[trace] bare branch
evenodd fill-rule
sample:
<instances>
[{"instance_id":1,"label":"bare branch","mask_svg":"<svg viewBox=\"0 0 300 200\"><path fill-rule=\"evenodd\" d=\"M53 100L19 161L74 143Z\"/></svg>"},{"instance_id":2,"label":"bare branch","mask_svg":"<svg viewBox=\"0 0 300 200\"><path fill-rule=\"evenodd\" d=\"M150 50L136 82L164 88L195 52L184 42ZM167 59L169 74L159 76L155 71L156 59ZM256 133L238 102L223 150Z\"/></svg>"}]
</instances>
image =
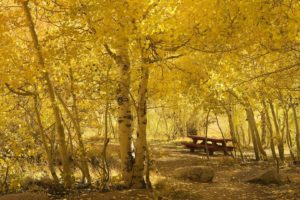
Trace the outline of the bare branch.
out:
<instances>
[{"instance_id":1,"label":"bare branch","mask_svg":"<svg viewBox=\"0 0 300 200\"><path fill-rule=\"evenodd\" d=\"M118 59L118 55L114 53L106 43L105 42L104 46L108 54L116 61Z\"/></svg>"},{"instance_id":2,"label":"bare branch","mask_svg":"<svg viewBox=\"0 0 300 200\"><path fill-rule=\"evenodd\" d=\"M141 22L146 19L151 11L152 10L159 4L160 0L157 2L155 2L150 5L149 6L146 10L142 16L141 21L140 19Z\"/></svg>"},{"instance_id":3,"label":"bare branch","mask_svg":"<svg viewBox=\"0 0 300 200\"><path fill-rule=\"evenodd\" d=\"M238 49L239 48L234 48L230 49L232 48L224 49L217 49L219 50L213 49L207 49L190 46L188 46L190 49L201 52L206 53L224 53L233 51Z\"/></svg>"},{"instance_id":4,"label":"bare branch","mask_svg":"<svg viewBox=\"0 0 300 200\"><path fill-rule=\"evenodd\" d=\"M168 57L163 58L159 57L155 58L156 59L144 58L143 61L145 63L150 64L161 61L165 61L179 58L185 55L186 54L181 54L177 55L173 55Z\"/></svg>"},{"instance_id":5,"label":"bare branch","mask_svg":"<svg viewBox=\"0 0 300 200\"><path fill-rule=\"evenodd\" d=\"M18 89L18 90L13 89L9 84L5 83L6 86L9 91L15 94L23 96L34 96L37 95L33 92L23 90L25 89L19 88Z\"/></svg>"},{"instance_id":6,"label":"bare branch","mask_svg":"<svg viewBox=\"0 0 300 200\"><path fill-rule=\"evenodd\" d=\"M290 70L294 68L296 68L300 66L300 63L296 63L296 64L285 66L287 67L280 68L269 72L263 73L259 75L253 77L247 80L242 81L234 85L233 84L233 88L244 84L248 82L250 82L254 80L270 76L271 75L286 71ZM299 70L300 68L296 69Z\"/></svg>"}]
</instances>

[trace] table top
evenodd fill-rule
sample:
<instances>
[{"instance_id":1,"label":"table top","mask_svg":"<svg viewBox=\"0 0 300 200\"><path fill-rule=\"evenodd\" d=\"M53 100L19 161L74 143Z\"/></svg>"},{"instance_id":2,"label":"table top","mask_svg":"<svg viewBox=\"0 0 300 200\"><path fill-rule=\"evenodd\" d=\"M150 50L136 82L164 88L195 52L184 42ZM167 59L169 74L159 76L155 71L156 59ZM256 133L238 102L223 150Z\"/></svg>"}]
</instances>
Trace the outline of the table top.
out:
<instances>
[{"instance_id":1,"label":"table top","mask_svg":"<svg viewBox=\"0 0 300 200\"><path fill-rule=\"evenodd\" d=\"M232 141L232 139L228 139L216 138L212 138L206 137L208 138L201 136L193 135L189 135L188 137L193 139L194 140L204 140L206 139L208 141L217 142L221 142L226 141L224 142Z\"/></svg>"}]
</instances>

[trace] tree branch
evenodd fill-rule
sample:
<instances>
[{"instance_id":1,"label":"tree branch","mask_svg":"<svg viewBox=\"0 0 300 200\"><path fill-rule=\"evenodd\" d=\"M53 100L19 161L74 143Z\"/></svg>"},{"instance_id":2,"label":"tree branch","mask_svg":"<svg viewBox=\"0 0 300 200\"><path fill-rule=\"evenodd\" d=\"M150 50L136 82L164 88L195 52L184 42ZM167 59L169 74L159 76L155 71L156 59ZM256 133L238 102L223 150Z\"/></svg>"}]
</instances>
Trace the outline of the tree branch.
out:
<instances>
[{"instance_id":1,"label":"tree branch","mask_svg":"<svg viewBox=\"0 0 300 200\"><path fill-rule=\"evenodd\" d=\"M141 21L140 19L141 22L147 18L152 9L154 9L160 2L160 0L157 2L155 2L150 5L149 6L146 10L142 16Z\"/></svg>"},{"instance_id":2,"label":"tree branch","mask_svg":"<svg viewBox=\"0 0 300 200\"><path fill-rule=\"evenodd\" d=\"M280 68L269 72L263 73L259 75L253 77L247 80L242 81L234 85L233 84L233 88L244 84L251 81L261 78L262 78L275 74L286 71L291 69L296 68L300 66L300 63L296 63L296 64L285 66L287 67ZM296 70L299 70L300 68L298 69Z\"/></svg>"},{"instance_id":3,"label":"tree branch","mask_svg":"<svg viewBox=\"0 0 300 200\"><path fill-rule=\"evenodd\" d=\"M118 60L118 55L114 53L106 43L105 42L104 46L108 54L116 61Z\"/></svg>"},{"instance_id":4,"label":"tree branch","mask_svg":"<svg viewBox=\"0 0 300 200\"><path fill-rule=\"evenodd\" d=\"M18 90L21 90L19 91L18 91L12 88L9 84L5 83L6 86L9 91L15 94L23 96L35 96L36 94L34 92L26 91L23 89L18 88Z\"/></svg>"},{"instance_id":5,"label":"tree branch","mask_svg":"<svg viewBox=\"0 0 300 200\"><path fill-rule=\"evenodd\" d=\"M174 59L179 58L185 55L186 54L180 54L178 55L174 55L167 57L163 58L159 57L155 58L156 59L144 58L143 61L144 63L151 64L156 62L170 60Z\"/></svg>"}]
</instances>

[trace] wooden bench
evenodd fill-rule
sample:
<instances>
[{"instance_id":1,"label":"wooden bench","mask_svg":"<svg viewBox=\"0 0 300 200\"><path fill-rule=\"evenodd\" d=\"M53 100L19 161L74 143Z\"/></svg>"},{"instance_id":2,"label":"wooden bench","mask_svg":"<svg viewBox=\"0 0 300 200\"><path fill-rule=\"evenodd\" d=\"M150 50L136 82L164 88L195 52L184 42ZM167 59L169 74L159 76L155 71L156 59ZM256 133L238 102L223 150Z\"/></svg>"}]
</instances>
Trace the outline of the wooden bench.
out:
<instances>
[{"instance_id":1,"label":"wooden bench","mask_svg":"<svg viewBox=\"0 0 300 200\"><path fill-rule=\"evenodd\" d=\"M197 149L204 150L204 152L208 151L210 155L212 155L217 151L224 152L224 155L228 155L228 152L230 152L232 156L232 152L235 148L236 147L226 145L227 142L232 141L231 139L225 139L207 138L199 136L188 136L194 141L192 142L183 142L182 144L192 152L194 152L196 148ZM197 143L198 140L202 141L201 143Z\"/></svg>"}]
</instances>

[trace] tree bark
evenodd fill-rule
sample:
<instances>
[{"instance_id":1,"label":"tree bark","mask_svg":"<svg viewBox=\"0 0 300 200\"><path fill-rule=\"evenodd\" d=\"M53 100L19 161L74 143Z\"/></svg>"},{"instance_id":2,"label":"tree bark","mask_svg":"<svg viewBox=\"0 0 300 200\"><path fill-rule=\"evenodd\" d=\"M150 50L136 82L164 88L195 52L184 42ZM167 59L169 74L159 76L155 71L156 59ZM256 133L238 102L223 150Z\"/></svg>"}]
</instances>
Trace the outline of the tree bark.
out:
<instances>
[{"instance_id":1,"label":"tree bark","mask_svg":"<svg viewBox=\"0 0 300 200\"><path fill-rule=\"evenodd\" d=\"M264 110L263 109L260 113L261 117L261 142L263 146L266 145L266 119Z\"/></svg>"},{"instance_id":2,"label":"tree bark","mask_svg":"<svg viewBox=\"0 0 300 200\"><path fill-rule=\"evenodd\" d=\"M67 133L67 148L70 156L72 156L74 152L74 148L73 141L72 133L69 126L66 121L65 121L63 117L62 116L62 121Z\"/></svg>"},{"instance_id":3,"label":"tree bark","mask_svg":"<svg viewBox=\"0 0 300 200\"><path fill-rule=\"evenodd\" d=\"M207 157L207 160L209 160L209 155L214 153L212 152L213 153L209 152L208 147L207 141L208 133L209 120L210 110L211 112L210 108L207 112L205 123L205 142L204 140L205 144L205 149Z\"/></svg>"},{"instance_id":4,"label":"tree bark","mask_svg":"<svg viewBox=\"0 0 300 200\"><path fill-rule=\"evenodd\" d=\"M244 156L242 151L241 146L239 142L236 137L235 128L232 114L231 110L226 109L226 111L228 119L229 126L230 130L230 134L233 142L233 145L236 146L240 154L242 160L244 161Z\"/></svg>"},{"instance_id":5,"label":"tree bark","mask_svg":"<svg viewBox=\"0 0 300 200\"><path fill-rule=\"evenodd\" d=\"M124 183L125 187L130 187L132 182L132 172L134 163L134 159L132 150L131 146L132 142L132 125L133 117L131 111L130 88L130 84L131 80L130 75L130 62L128 52L128 42L125 38L124 41L120 41L120 45L117 48L117 53L112 52L108 46L109 45L105 45L105 47L110 56L113 58L119 69L119 82L117 92L118 114L118 132L120 145L121 163L122 176Z\"/></svg>"},{"instance_id":6,"label":"tree bark","mask_svg":"<svg viewBox=\"0 0 300 200\"><path fill-rule=\"evenodd\" d=\"M138 93L137 112L137 121L138 121L136 145L136 160L134 169L133 180L133 187L136 188L144 188L146 187L146 183L144 179L144 169L145 157L147 149L146 128L147 130L147 93L149 74L149 67L147 63L143 63L142 67L141 68L141 79Z\"/></svg>"},{"instance_id":7,"label":"tree bark","mask_svg":"<svg viewBox=\"0 0 300 200\"><path fill-rule=\"evenodd\" d=\"M275 111L273 104L270 100L269 103L271 110L272 115L275 128L276 132L276 138L278 143L277 146L279 154L280 160L283 161L284 161L284 147L282 137L280 133L280 130L277 117Z\"/></svg>"},{"instance_id":8,"label":"tree bark","mask_svg":"<svg viewBox=\"0 0 300 200\"><path fill-rule=\"evenodd\" d=\"M36 94L34 97L34 108L37 120L38 128L39 126L39 131L43 144L44 148L46 153L48 165L49 170L53 178L55 184L59 184L59 180L57 175L55 169L53 162L53 157L50 149L49 148L45 134L44 128L42 122L40 114L38 107L38 98Z\"/></svg>"},{"instance_id":9,"label":"tree bark","mask_svg":"<svg viewBox=\"0 0 300 200\"><path fill-rule=\"evenodd\" d=\"M63 172L62 176L64 181L64 186L69 189L72 185L72 175L69 161L69 157L67 152L66 145L64 130L58 106L56 102L55 94L52 82L49 74L45 67L44 58L42 54L41 48L39 44L38 38L32 18L29 7L28 6L28 1L22 1L21 4L27 21L28 27L30 32L34 47L36 56L38 61L38 64L42 71L44 79L46 82L46 87L47 91L48 91L55 120L56 127L56 131L58 136L59 149L60 155L62 162L63 168Z\"/></svg>"},{"instance_id":10,"label":"tree bark","mask_svg":"<svg viewBox=\"0 0 300 200\"><path fill-rule=\"evenodd\" d=\"M286 128L286 133L287 143L290 153L291 158L294 162L295 161L295 157L292 149L292 142L290 133L289 122L289 107L287 107L285 111L285 116L286 114L285 118Z\"/></svg>"},{"instance_id":11,"label":"tree bark","mask_svg":"<svg viewBox=\"0 0 300 200\"><path fill-rule=\"evenodd\" d=\"M106 99L104 122L105 128L103 145L102 152L101 151L102 159L101 157L102 163L102 172L101 189L103 190L107 190L107 185L110 178L110 174L109 167L107 160L107 147L109 142L108 133L108 110L109 108L108 93ZM107 87L106 89L108 89Z\"/></svg>"},{"instance_id":12,"label":"tree bark","mask_svg":"<svg viewBox=\"0 0 300 200\"><path fill-rule=\"evenodd\" d=\"M248 120L250 124L252 132L255 136L256 144L257 142L257 147L264 160L268 159L267 158L267 155L262 146L262 144L260 140L259 133L257 128L256 121L254 115L254 113L251 107L250 106L247 110L248 114Z\"/></svg>"},{"instance_id":13,"label":"tree bark","mask_svg":"<svg viewBox=\"0 0 300 200\"><path fill-rule=\"evenodd\" d=\"M271 120L269 114L269 112L265 103L264 101L263 104L266 116L266 121L267 125L270 135L270 145L273 159L278 163L279 162L276 154L274 142L273 130Z\"/></svg>"},{"instance_id":14,"label":"tree bark","mask_svg":"<svg viewBox=\"0 0 300 200\"><path fill-rule=\"evenodd\" d=\"M249 126L249 122L248 125L247 131L248 135L248 141L247 146L251 146L250 145L252 141L251 127Z\"/></svg>"},{"instance_id":15,"label":"tree bark","mask_svg":"<svg viewBox=\"0 0 300 200\"><path fill-rule=\"evenodd\" d=\"M110 113L108 113L109 117L108 115L109 119L109 122L112 134L111 132L110 137L113 137L115 140L116 137L115 130L112 118L112 114Z\"/></svg>"},{"instance_id":16,"label":"tree bark","mask_svg":"<svg viewBox=\"0 0 300 200\"><path fill-rule=\"evenodd\" d=\"M256 135L258 147L260 152L263 156L263 158L266 160L267 159L267 155L264 149L263 148L259 135L259 132L257 127L256 122L252 108L250 108L251 119L255 133Z\"/></svg>"},{"instance_id":17,"label":"tree bark","mask_svg":"<svg viewBox=\"0 0 300 200\"><path fill-rule=\"evenodd\" d=\"M107 147L109 142L108 133L108 128L109 110L109 90L108 86L109 82L109 75L111 67L112 66L109 66L106 73L106 85L105 83L106 97L105 109L104 118L104 138L102 152L101 151L102 159L102 169L101 189L103 190L107 190L108 188L107 189L108 182L110 178L110 173L109 166L107 160Z\"/></svg>"},{"instance_id":18,"label":"tree bark","mask_svg":"<svg viewBox=\"0 0 300 200\"><path fill-rule=\"evenodd\" d=\"M57 97L64 109L67 114L71 120L74 126L74 127L78 142L80 155L80 161L83 174L83 182L84 182L86 178L86 183L89 184L91 183L91 179L89 171L87 159L85 147L82 138L82 134L80 125L76 120L68 108L66 104L62 98L58 93L57 95Z\"/></svg>"},{"instance_id":19,"label":"tree bark","mask_svg":"<svg viewBox=\"0 0 300 200\"><path fill-rule=\"evenodd\" d=\"M83 180L84 182L84 178L86 179L86 183L89 184L91 184L91 178L89 170L88 163L85 146L84 145L82 138L82 133L81 128L79 115L77 103L77 98L74 87L75 82L74 81L74 77L72 69L70 67L69 71L70 77L70 81L71 87L70 89L73 102L72 108L75 118L73 119L73 123L77 123L75 124L77 125L74 124L75 130L77 137L78 142L80 151L80 155L82 167L84 171L84 175ZM68 110L66 106L65 109L67 109ZM72 116L69 117L73 117L73 114Z\"/></svg>"},{"instance_id":20,"label":"tree bark","mask_svg":"<svg viewBox=\"0 0 300 200\"><path fill-rule=\"evenodd\" d=\"M243 144L244 147L247 146L246 139L246 135L243 127L241 124L240 129L242 134Z\"/></svg>"},{"instance_id":21,"label":"tree bark","mask_svg":"<svg viewBox=\"0 0 300 200\"><path fill-rule=\"evenodd\" d=\"M251 118L249 109L246 109L248 124L250 130L252 141L253 146L254 150L255 156L256 161L259 161L260 160L260 156L258 147L256 135L255 135L252 123L250 120L250 118Z\"/></svg>"}]
</instances>

